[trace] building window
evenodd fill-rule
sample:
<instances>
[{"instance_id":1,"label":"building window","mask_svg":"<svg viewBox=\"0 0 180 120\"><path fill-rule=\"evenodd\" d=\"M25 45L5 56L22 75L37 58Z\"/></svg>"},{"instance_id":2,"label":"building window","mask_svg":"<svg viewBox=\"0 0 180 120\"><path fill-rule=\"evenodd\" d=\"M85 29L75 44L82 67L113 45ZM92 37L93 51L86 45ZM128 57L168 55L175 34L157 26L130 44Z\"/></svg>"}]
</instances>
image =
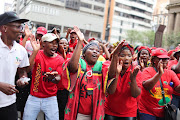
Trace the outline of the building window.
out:
<instances>
[{"instance_id":1,"label":"building window","mask_svg":"<svg viewBox=\"0 0 180 120\"><path fill-rule=\"evenodd\" d=\"M121 21L121 26L123 26L123 21Z\"/></svg>"},{"instance_id":2,"label":"building window","mask_svg":"<svg viewBox=\"0 0 180 120\"><path fill-rule=\"evenodd\" d=\"M120 33L122 33L122 29L120 27Z\"/></svg>"},{"instance_id":3,"label":"building window","mask_svg":"<svg viewBox=\"0 0 180 120\"><path fill-rule=\"evenodd\" d=\"M105 3L105 0L95 0L96 2Z\"/></svg>"},{"instance_id":4,"label":"building window","mask_svg":"<svg viewBox=\"0 0 180 120\"><path fill-rule=\"evenodd\" d=\"M133 22L132 24L132 28L134 28L135 24Z\"/></svg>"},{"instance_id":5,"label":"building window","mask_svg":"<svg viewBox=\"0 0 180 120\"><path fill-rule=\"evenodd\" d=\"M119 36L119 41L121 41L121 36Z\"/></svg>"},{"instance_id":6,"label":"building window","mask_svg":"<svg viewBox=\"0 0 180 120\"><path fill-rule=\"evenodd\" d=\"M116 7L123 8L124 9L131 10L131 7L120 3L116 2Z\"/></svg>"},{"instance_id":7,"label":"building window","mask_svg":"<svg viewBox=\"0 0 180 120\"><path fill-rule=\"evenodd\" d=\"M66 1L64 0L56 0L64 3Z\"/></svg>"},{"instance_id":8,"label":"building window","mask_svg":"<svg viewBox=\"0 0 180 120\"><path fill-rule=\"evenodd\" d=\"M66 6L65 4L66 8L67 8L76 9L74 10L79 10L80 4L80 0L66 0Z\"/></svg>"},{"instance_id":9,"label":"building window","mask_svg":"<svg viewBox=\"0 0 180 120\"><path fill-rule=\"evenodd\" d=\"M41 27L45 27L46 29L46 24L44 23L39 22L35 22L31 21L35 24L34 25L36 28Z\"/></svg>"},{"instance_id":10,"label":"building window","mask_svg":"<svg viewBox=\"0 0 180 120\"><path fill-rule=\"evenodd\" d=\"M91 9L92 7L92 5L87 3L81 2L81 7L83 7Z\"/></svg>"},{"instance_id":11,"label":"building window","mask_svg":"<svg viewBox=\"0 0 180 120\"><path fill-rule=\"evenodd\" d=\"M61 26L50 24L48 24L48 30L52 30L54 27L57 28L61 29Z\"/></svg>"},{"instance_id":12,"label":"building window","mask_svg":"<svg viewBox=\"0 0 180 120\"><path fill-rule=\"evenodd\" d=\"M104 8L102 7L96 6L95 4L94 9L95 10L99 11L104 12Z\"/></svg>"}]
</instances>

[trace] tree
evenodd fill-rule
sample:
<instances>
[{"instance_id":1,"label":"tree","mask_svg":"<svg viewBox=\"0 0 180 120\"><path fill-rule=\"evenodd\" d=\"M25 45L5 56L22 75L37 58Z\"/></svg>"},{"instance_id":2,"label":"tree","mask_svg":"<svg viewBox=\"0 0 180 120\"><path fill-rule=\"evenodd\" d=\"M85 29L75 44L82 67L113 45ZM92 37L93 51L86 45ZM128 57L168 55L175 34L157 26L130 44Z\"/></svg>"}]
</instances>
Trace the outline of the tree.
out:
<instances>
[{"instance_id":1,"label":"tree","mask_svg":"<svg viewBox=\"0 0 180 120\"><path fill-rule=\"evenodd\" d=\"M180 32L178 33L166 34L164 40L167 42L165 42L167 47L169 48L167 49L171 49L176 47L176 45L177 47L179 43L180 45Z\"/></svg>"},{"instance_id":2,"label":"tree","mask_svg":"<svg viewBox=\"0 0 180 120\"><path fill-rule=\"evenodd\" d=\"M154 31L142 31L132 30L128 30L126 34L127 35L126 38L129 42L130 40L131 45L132 44L140 43L145 46L152 47L154 45L154 41L155 35Z\"/></svg>"}]
</instances>

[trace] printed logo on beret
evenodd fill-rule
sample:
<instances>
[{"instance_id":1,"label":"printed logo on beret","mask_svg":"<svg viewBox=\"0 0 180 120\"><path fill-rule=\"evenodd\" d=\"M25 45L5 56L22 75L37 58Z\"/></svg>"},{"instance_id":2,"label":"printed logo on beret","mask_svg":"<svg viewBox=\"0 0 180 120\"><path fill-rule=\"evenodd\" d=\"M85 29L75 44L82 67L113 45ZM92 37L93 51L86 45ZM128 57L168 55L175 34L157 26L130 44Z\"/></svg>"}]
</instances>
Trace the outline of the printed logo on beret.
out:
<instances>
[{"instance_id":1,"label":"printed logo on beret","mask_svg":"<svg viewBox=\"0 0 180 120\"><path fill-rule=\"evenodd\" d=\"M41 30L44 31L44 29Z\"/></svg>"},{"instance_id":2,"label":"printed logo on beret","mask_svg":"<svg viewBox=\"0 0 180 120\"><path fill-rule=\"evenodd\" d=\"M15 16L17 17L17 14L15 12L14 15Z\"/></svg>"},{"instance_id":3,"label":"printed logo on beret","mask_svg":"<svg viewBox=\"0 0 180 120\"><path fill-rule=\"evenodd\" d=\"M159 51L162 53L165 51L161 50Z\"/></svg>"}]
</instances>

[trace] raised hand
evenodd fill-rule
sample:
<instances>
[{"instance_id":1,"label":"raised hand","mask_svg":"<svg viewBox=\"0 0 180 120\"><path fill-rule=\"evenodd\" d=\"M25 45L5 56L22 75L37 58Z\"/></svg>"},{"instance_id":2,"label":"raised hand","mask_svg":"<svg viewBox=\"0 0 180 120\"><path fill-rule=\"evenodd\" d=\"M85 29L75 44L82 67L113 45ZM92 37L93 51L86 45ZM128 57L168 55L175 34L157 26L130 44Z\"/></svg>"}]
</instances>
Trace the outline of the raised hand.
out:
<instances>
[{"instance_id":1,"label":"raised hand","mask_svg":"<svg viewBox=\"0 0 180 120\"><path fill-rule=\"evenodd\" d=\"M160 60L158 64L158 66L157 69L158 67L158 72L162 75L164 73L162 60Z\"/></svg>"},{"instance_id":2,"label":"raised hand","mask_svg":"<svg viewBox=\"0 0 180 120\"><path fill-rule=\"evenodd\" d=\"M140 66L136 66L133 71L134 72L130 71L130 80L132 81L137 79L133 79L136 78L137 75L140 69Z\"/></svg>"},{"instance_id":3,"label":"raised hand","mask_svg":"<svg viewBox=\"0 0 180 120\"><path fill-rule=\"evenodd\" d=\"M24 29L25 36L29 36L28 37L32 35L32 32L29 28L27 24L25 24L25 31Z\"/></svg>"},{"instance_id":4,"label":"raised hand","mask_svg":"<svg viewBox=\"0 0 180 120\"><path fill-rule=\"evenodd\" d=\"M125 41L124 39L121 43L119 43L117 47L112 51L111 55L118 55L120 52L123 45Z\"/></svg>"},{"instance_id":5,"label":"raised hand","mask_svg":"<svg viewBox=\"0 0 180 120\"><path fill-rule=\"evenodd\" d=\"M117 70L116 74L120 75L118 74L120 74L122 70L123 63L122 59L120 62L118 59L117 66Z\"/></svg>"},{"instance_id":6,"label":"raised hand","mask_svg":"<svg viewBox=\"0 0 180 120\"><path fill-rule=\"evenodd\" d=\"M34 35L31 35L30 40L31 44L33 48L33 51L38 51L40 48L40 43L38 39L37 42Z\"/></svg>"},{"instance_id":7,"label":"raised hand","mask_svg":"<svg viewBox=\"0 0 180 120\"><path fill-rule=\"evenodd\" d=\"M83 41L84 39L84 35L77 26L74 26L74 29L80 41Z\"/></svg>"},{"instance_id":8,"label":"raised hand","mask_svg":"<svg viewBox=\"0 0 180 120\"><path fill-rule=\"evenodd\" d=\"M57 30L58 29L54 28L54 34L58 37L56 38L60 38L57 32Z\"/></svg>"},{"instance_id":9,"label":"raised hand","mask_svg":"<svg viewBox=\"0 0 180 120\"><path fill-rule=\"evenodd\" d=\"M140 58L139 59L139 63L142 70L145 66L144 63L144 60Z\"/></svg>"},{"instance_id":10,"label":"raised hand","mask_svg":"<svg viewBox=\"0 0 180 120\"><path fill-rule=\"evenodd\" d=\"M72 29L70 28L67 29L69 30L65 31L69 34L70 33Z\"/></svg>"},{"instance_id":11,"label":"raised hand","mask_svg":"<svg viewBox=\"0 0 180 120\"><path fill-rule=\"evenodd\" d=\"M9 95L11 95L15 93L16 93L20 92L15 88L15 85L13 85L6 83L2 83L1 81L0 86L0 92L1 90L4 94Z\"/></svg>"},{"instance_id":12,"label":"raised hand","mask_svg":"<svg viewBox=\"0 0 180 120\"><path fill-rule=\"evenodd\" d=\"M109 42L108 42L103 45L107 47L109 44Z\"/></svg>"}]
</instances>

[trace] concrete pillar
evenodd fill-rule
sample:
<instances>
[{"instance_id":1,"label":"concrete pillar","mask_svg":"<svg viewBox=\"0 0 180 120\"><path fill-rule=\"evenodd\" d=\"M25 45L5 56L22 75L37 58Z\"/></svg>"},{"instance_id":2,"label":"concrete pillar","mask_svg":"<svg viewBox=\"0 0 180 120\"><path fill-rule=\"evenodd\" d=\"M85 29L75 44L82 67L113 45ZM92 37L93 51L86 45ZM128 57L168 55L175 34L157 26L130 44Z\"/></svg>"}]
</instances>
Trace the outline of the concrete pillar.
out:
<instances>
[{"instance_id":1,"label":"concrete pillar","mask_svg":"<svg viewBox=\"0 0 180 120\"><path fill-rule=\"evenodd\" d=\"M46 23L45 27L48 31L48 23Z\"/></svg>"},{"instance_id":2,"label":"concrete pillar","mask_svg":"<svg viewBox=\"0 0 180 120\"><path fill-rule=\"evenodd\" d=\"M173 32L174 28L175 18L175 14L171 13L172 14L169 14L168 26L167 30L168 29L167 31L169 34Z\"/></svg>"},{"instance_id":3,"label":"concrete pillar","mask_svg":"<svg viewBox=\"0 0 180 120\"><path fill-rule=\"evenodd\" d=\"M61 25L61 29L60 33L63 33L64 27L65 26Z\"/></svg>"},{"instance_id":4,"label":"concrete pillar","mask_svg":"<svg viewBox=\"0 0 180 120\"><path fill-rule=\"evenodd\" d=\"M175 22L174 31L175 33L180 32L180 13L177 13Z\"/></svg>"}]
</instances>

